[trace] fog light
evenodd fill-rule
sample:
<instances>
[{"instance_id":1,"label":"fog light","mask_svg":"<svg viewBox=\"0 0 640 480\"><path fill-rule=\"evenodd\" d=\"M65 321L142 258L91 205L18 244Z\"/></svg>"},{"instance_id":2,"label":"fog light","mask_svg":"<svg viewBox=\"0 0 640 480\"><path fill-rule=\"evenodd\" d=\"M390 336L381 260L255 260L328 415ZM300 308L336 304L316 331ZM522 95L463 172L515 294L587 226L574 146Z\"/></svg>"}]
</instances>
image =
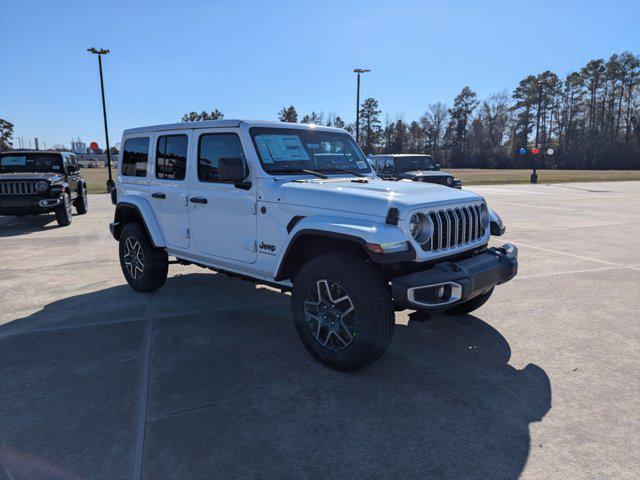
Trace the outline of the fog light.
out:
<instances>
[{"instance_id":1,"label":"fog light","mask_svg":"<svg viewBox=\"0 0 640 480\"><path fill-rule=\"evenodd\" d=\"M445 295L445 288L443 284L438 290L437 293L438 298L442 299Z\"/></svg>"}]
</instances>

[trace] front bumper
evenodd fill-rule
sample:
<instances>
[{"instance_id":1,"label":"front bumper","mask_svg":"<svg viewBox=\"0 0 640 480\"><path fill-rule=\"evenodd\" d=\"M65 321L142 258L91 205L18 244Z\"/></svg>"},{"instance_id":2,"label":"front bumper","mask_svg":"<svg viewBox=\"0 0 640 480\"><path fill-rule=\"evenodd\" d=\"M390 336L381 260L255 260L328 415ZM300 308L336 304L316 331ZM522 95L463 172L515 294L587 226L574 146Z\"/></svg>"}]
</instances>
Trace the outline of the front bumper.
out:
<instances>
[{"instance_id":1,"label":"front bumper","mask_svg":"<svg viewBox=\"0 0 640 480\"><path fill-rule=\"evenodd\" d=\"M50 197L28 196L2 196L0 199L0 215L28 214L31 213L41 213L49 211L60 205L62 201L62 197Z\"/></svg>"},{"instance_id":2,"label":"front bumper","mask_svg":"<svg viewBox=\"0 0 640 480\"><path fill-rule=\"evenodd\" d=\"M487 291L495 286L511 280L517 273L518 259L518 248L508 243L500 247L490 248L475 256L456 262L445 261L437 264L431 269L394 278L391 283L393 299L397 307L403 309L437 309L469 300Z\"/></svg>"}]
</instances>

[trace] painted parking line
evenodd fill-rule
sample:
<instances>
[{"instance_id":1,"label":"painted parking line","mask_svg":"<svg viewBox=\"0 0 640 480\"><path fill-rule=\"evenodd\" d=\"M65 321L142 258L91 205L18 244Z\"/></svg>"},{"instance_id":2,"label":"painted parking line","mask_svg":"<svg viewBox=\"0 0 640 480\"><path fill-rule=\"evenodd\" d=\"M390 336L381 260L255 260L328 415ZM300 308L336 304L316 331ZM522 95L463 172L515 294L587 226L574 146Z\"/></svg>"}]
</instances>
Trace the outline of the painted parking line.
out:
<instances>
[{"instance_id":1,"label":"painted parking line","mask_svg":"<svg viewBox=\"0 0 640 480\"><path fill-rule=\"evenodd\" d=\"M529 195L527 194L536 195L557 195L557 193L547 192L543 192L530 189L519 189L503 188L487 187L477 186L476 190L480 192L491 192L500 194L511 195ZM474 186L470 186L469 190L474 191Z\"/></svg>"},{"instance_id":2,"label":"painted parking line","mask_svg":"<svg viewBox=\"0 0 640 480\"><path fill-rule=\"evenodd\" d=\"M572 257L590 261L611 265L618 267L629 267L618 263L601 260L583 256L555 250L539 247L534 246L513 241L509 243L511 243L520 247L530 248L538 250Z\"/></svg>"},{"instance_id":3,"label":"painted parking line","mask_svg":"<svg viewBox=\"0 0 640 480\"><path fill-rule=\"evenodd\" d=\"M153 327L155 316L157 300L157 292L150 295L149 303L147 323L145 331L144 350L142 362L141 377L140 398L138 424L136 440L133 475L133 479L140 479L142 475L142 464L147 411L150 370L151 366L151 347L153 332Z\"/></svg>"},{"instance_id":4,"label":"painted parking line","mask_svg":"<svg viewBox=\"0 0 640 480\"><path fill-rule=\"evenodd\" d=\"M499 199L492 199L492 203L497 203L510 205L527 207L531 208L540 209L545 209L563 211L575 212L578 210L568 208L554 207L544 206L529 204L512 202L508 201L504 201Z\"/></svg>"},{"instance_id":5,"label":"painted parking line","mask_svg":"<svg viewBox=\"0 0 640 480\"><path fill-rule=\"evenodd\" d=\"M613 267L605 267L593 269L587 269L568 271L556 272L540 274L528 275L529 276L518 275L513 279L518 280L534 279L546 277L574 274L587 273L607 271L619 270L633 267L621 266L615 266Z\"/></svg>"}]
</instances>

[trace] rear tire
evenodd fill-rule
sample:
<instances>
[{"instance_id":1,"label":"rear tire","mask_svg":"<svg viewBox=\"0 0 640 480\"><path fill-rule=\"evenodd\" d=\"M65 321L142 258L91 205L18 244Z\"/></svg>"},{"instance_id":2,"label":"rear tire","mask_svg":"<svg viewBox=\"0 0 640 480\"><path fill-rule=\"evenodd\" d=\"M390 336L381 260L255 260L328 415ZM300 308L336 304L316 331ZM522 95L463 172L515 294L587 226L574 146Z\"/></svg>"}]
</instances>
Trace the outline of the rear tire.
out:
<instances>
[{"instance_id":1,"label":"rear tire","mask_svg":"<svg viewBox=\"0 0 640 480\"><path fill-rule=\"evenodd\" d=\"M343 371L353 371L371 364L383 355L391 341L395 319L389 288L380 275L368 262L358 256L342 253L330 253L315 258L304 265L295 277L292 294L292 309L295 326L305 347L320 362L332 368Z\"/></svg>"},{"instance_id":2,"label":"rear tire","mask_svg":"<svg viewBox=\"0 0 640 480\"><path fill-rule=\"evenodd\" d=\"M63 193L62 198L62 203L58 206L54 210L56 218L58 225L62 227L70 225L72 221L72 207L70 198L68 193Z\"/></svg>"},{"instance_id":3,"label":"rear tire","mask_svg":"<svg viewBox=\"0 0 640 480\"><path fill-rule=\"evenodd\" d=\"M450 315L460 315L467 314L479 308L488 301L492 294L495 288L491 288L490 290L471 299L444 311L445 314Z\"/></svg>"},{"instance_id":4,"label":"rear tire","mask_svg":"<svg viewBox=\"0 0 640 480\"><path fill-rule=\"evenodd\" d=\"M142 292L152 292L164 285L168 272L168 258L165 250L156 248L152 244L146 233L138 223L132 222L125 225L119 237L119 254L121 267L126 280L133 289Z\"/></svg>"},{"instance_id":5,"label":"rear tire","mask_svg":"<svg viewBox=\"0 0 640 480\"><path fill-rule=\"evenodd\" d=\"M87 214L88 208L88 197L86 185L82 185L79 193L78 191L78 196L75 203L76 211L79 215Z\"/></svg>"}]
</instances>

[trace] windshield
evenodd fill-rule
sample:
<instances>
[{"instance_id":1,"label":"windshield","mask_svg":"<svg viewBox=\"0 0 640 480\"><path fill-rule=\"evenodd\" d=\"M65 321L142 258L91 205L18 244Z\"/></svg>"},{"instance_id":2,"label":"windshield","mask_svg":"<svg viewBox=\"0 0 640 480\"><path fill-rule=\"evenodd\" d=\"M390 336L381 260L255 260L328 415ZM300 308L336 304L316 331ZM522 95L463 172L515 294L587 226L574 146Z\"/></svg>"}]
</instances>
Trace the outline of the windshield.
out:
<instances>
[{"instance_id":1,"label":"windshield","mask_svg":"<svg viewBox=\"0 0 640 480\"><path fill-rule=\"evenodd\" d=\"M292 173L305 174L304 169L325 173L342 173L349 171L359 174L371 172L369 164L351 136L345 133L307 130L303 129L251 128L250 132L261 163L267 173Z\"/></svg>"},{"instance_id":2,"label":"windshield","mask_svg":"<svg viewBox=\"0 0 640 480\"><path fill-rule=\"evenodd\" d=\"M397 172L404 172L418 170L435 170L436 166L435 162L432 157L428 156L412 156L410 157L395 157L395 166Z\"/></svg>"},{"instance_id":3,"label":"windshield","mask_svg":"<svg viewBox=\"0 0 640 480\"><path fill-rule=\"evenodd\" d=\"M60 155L50 154L26 153L18 154L4 154L0 155L0 173L9 173L32 172L42 173L55 172L63 173L62 160Z\"/></svg>"}]
</instances>

